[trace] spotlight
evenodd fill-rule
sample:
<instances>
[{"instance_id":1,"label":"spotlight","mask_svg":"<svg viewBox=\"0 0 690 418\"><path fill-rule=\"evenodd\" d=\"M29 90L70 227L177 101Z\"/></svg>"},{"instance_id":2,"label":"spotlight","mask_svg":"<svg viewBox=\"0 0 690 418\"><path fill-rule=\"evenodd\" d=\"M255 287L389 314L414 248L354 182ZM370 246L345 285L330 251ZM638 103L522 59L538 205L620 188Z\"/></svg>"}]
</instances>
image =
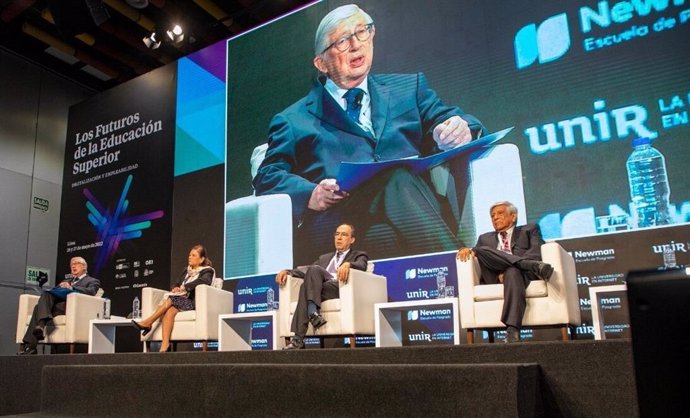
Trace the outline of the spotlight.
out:
<instances>
[{"instance_id":1,"label":"spotlight","mask_svg":"<svg viewBox=\"0 0 690 418\"><path fill-rule=\"evenodd\" d=\"M145 36L142 40L145 45L149 48L151 49L155 49L159 48L161 44L161 40L159 40L158 41L156 32L152 32L149 36Z\"/></svg>"},{"instance_id":2,"label":"spotlight","mask_svg":"<svg viewBox=\"0 0 690 418\"><path fill-rule=\"evenodd\" d=\"M169 38L173 43L177 43L181 42L184 38L184 34L182 29L181 26L176 24L171 30L167 30L166 32Z\"/></svg>"}]
</instances>

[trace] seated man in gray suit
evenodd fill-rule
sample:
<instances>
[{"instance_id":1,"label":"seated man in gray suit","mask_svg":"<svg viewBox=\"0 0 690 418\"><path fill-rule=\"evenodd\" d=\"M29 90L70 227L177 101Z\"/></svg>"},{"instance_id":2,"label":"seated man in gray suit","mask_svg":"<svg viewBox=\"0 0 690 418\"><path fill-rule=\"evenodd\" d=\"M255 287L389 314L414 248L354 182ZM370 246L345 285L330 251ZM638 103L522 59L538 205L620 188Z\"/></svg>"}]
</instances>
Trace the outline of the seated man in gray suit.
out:
<instances>
[{"instance_id":1,"label":"seated man in gray suit","mask_svg":"<svg viewBox=\"0 0 690 418\"><path fill-rule=\"evenodd\" d=\"M526 306L526 289L531 280L548 280L553 272L553 267L546 263L541 262L541 246L544 242L538 225L532 224L517 226L517 209L511 202L503 201L490 206L490 214L495 231L480 235L475 248L461 248L457 254L457 258L465 262L473 256L477 257L481 270L481 284L495 284L502 283L504 287L504 302L501 320L507 327L505 342L518 342L520 338L520 330Z\"/></svg>"},{"instance_id":2,"label":"seated man in gray suit","mask_svg":"<svg viewBox=\"0 0 690 418\"><path fill-rule=\"evenodd\" d=\"M309 321L316 330L328 322L320 315L319 311L322 301L339 297L339 286L338 281L347 282L350 268L365 271L369 258L365 252L352 249L352 245L355 241L355 230L353 226L348 224L341 224L336 230L334 236L335 251L321 255L313 264L305 268L300 268L292 270L281 270L275 278L279 286L285 286L288 274L294 277L304 278L304 282L300 288L298 303L296 307L291 326L291 331L295 334L288 345L284 349L290 350L304 348L303 340L308 328Z\"/></svg>"},{"instance_id":3,"label":"seated man in gray suit","mask_svg":"<svg viewBox=\"0 0 690 418\"><path fill-rule=\"evenodd\" d=\"M17 354L21 355L32 354L37 354L37 343L45 338L45 329L47 324L55 316L64 315L66 311L66 301L64 296L70 291L74 291L94 296L101 287L100 281L92 277L87 274L87 263L85 259L81 257L73 257L70 262L71 278L63 281L59 283L56 289L65 289L65 295L59 296L56 292L44 291L40 297L37 304L33 310L32 316L23 339L24 349Z\"/></svg>"}]
</instances>

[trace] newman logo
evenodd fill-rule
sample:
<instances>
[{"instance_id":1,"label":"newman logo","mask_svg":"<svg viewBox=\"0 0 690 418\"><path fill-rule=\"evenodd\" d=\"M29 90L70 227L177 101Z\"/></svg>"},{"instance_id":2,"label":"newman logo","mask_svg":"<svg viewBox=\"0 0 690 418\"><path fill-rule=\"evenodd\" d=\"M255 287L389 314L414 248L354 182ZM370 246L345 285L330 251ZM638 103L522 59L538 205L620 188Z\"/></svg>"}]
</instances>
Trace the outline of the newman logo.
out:
<instances>
[{"instance_id":1,"label":"newman logo","mask_svg":"<svg viewBox=\"0 0 690 418\"><path fill-rule=\"evenodd\" d=\"M411 310L407 312L407 317L408 321L414 321L418 320L419 316L419 311L417 310Z\"/></svg>"},{"instance_id":2,"label":"newman logo","mask_svg":"<svg viewBox=\"0 0 690 418\"><path fill-rule=\"evenodd\" d=\"M554 61L561 57L569 50L571 42L567 18L566 13L561 13L550 17L545 20L538 26L534 23L525 26L520 29L515 36L514 41L514 46L516 65L517 69L522 69L531 65L536 61L542 64Z\"/></svg>"},{"instance_id":3,"label":"newman logo","mask_svg":"<svg viewBox=\"0 0 690 418\"><path fill-rule=\"evenodd\" d=\"M238 307L238 312L241 313L246 311L246 305L244 304L239 304Z\"/></svg>"},{"instance_id":4,"label":"newman logo","mask_svg":"<svg viewBox=\"0 0 690 418\"><path fill-rule=\"evenodd\" d=\"M416 269L412 268L414 269L407 269L405 272L405 279L408 280L415 279L416 277Z\"/></svg>"}]
</instances>

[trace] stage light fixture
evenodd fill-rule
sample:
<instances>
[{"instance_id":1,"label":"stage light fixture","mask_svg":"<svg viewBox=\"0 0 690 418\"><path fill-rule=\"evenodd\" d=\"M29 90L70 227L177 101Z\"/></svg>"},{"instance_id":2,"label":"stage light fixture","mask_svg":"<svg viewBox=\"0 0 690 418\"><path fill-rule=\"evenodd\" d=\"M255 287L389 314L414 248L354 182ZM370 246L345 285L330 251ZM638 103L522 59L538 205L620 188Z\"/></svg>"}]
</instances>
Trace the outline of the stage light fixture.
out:
<instances>
[{"instance_id":1,"label":"stage light fixture","mask_svg":"<svg viewBox=\"0 0 690 418\"><path fill-rule=\"evenodd\" d=\"M181 42L184 38L184 33L182 28L180 25L176 24L171 30L167 30L166 32L169 38L173 43L177 43Z\"/></svg>"},{"instance_id":2,"label":"stage light fixture","mask_svg":"<svg viewBox=\"0 0 690 418\"><path fill-rule=\"evenodd\" d=\"M151 34L142 38L143 43L149 48L151 49L155 49L159 48L161 44L161 40L158 40L158 36L155 31L151 33Z\"/></svg>"}]
</instances>

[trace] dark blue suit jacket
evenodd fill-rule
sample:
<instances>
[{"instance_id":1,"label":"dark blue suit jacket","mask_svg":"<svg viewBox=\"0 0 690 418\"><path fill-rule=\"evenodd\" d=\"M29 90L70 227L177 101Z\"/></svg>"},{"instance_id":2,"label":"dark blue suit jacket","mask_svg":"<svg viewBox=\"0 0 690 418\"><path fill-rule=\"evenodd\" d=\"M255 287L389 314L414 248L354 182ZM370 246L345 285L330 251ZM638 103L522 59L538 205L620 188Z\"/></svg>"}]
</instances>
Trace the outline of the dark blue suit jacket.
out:
<instances>
[{"instance_id":1,"label":"dark blue suit jacket","mask_svg":"<svg viewBox=\"0 0 690 418\"><path fill-rule=\"evenodd\" d=\"M482 125L477 119L458 108L443 105L435 92L428 87L425 75L420 74L407 74L369 75L368 82L372 111L372 123L375 133L373 137L352 121L321 84L317 83L307 95L274 117L270 125L268 148L265 158L254 180L256 195L287 193L292 198L293 218L297 221L302 218L313 190L322 179L337 177L341 161L368 162L431 154L438 152L432 133L435 126L454 115L460 116L468 122L475 138L482 131Z\"/></svg>"},{"instance_id":2,"label":"dark blue suit jacket","mask_svg":"<svg viewBox=\"0 0 690 418\"><path fill-rule=\"evenodd\" d=\"M512 254L525 258L533 260L541 261L541 247L544 243L539 226L536 224L528 224L521 226L515 226L511 239L510 245ZM498 244L498 232L494 232L484 233L478 237L477 246L486 246L492 248L497 248Z\"/></svg>"},{"instance_id":3,"label":"dark blue suit jacket","mask_svg":"<svg viewBox=\"0 0 690 418\"><path fill-rule=\"evenodd\" d=\"M531 223L521 226L515 226L511 239L510 244L512 255L507 255L513 262L519 258L541 261L541 247L544 243L539 226ZM491 248L496 249L498 245L498 233L494 231L480 235L477 242L477 247L484 246ZM484 266L489 268L488 270L482 269L482 276L495 276L493 277L483 277L485 283L499 283L495 277L499 272L492 270L492 266ZM537 276L532 271L523 271L523 277L529 280L538 280Z\"/></svg>"},{"instance_id":4,"label":"dark blue suit jacket","mask_svg":"<svg viewBox=\"0 0 690 418\"><path fill-rule=\"evenodd\" d=\"M93 296L97 293L101 286L101 284L99 280L86 274L83 278L79 279L74 278L70 279L70 282L73 283L73 290L78 292Z\"/></svg>"},{"instance_id":5,"label":"dark blue suit jacket","mask_svg":"<svg viewBox=\"0 0 690 418\"><path fill-rule=\"evenodd\" d=\"M345 262L350 262L351 269L366 271L369 259L367 252L351 249L346 255L341 264ZM335 254L335 251L321 255L313 264L321 267L326 270ZM304 278L306 271L309 266L304 266L288 271L294 277Z\"/></svg>"}]
</instances>

